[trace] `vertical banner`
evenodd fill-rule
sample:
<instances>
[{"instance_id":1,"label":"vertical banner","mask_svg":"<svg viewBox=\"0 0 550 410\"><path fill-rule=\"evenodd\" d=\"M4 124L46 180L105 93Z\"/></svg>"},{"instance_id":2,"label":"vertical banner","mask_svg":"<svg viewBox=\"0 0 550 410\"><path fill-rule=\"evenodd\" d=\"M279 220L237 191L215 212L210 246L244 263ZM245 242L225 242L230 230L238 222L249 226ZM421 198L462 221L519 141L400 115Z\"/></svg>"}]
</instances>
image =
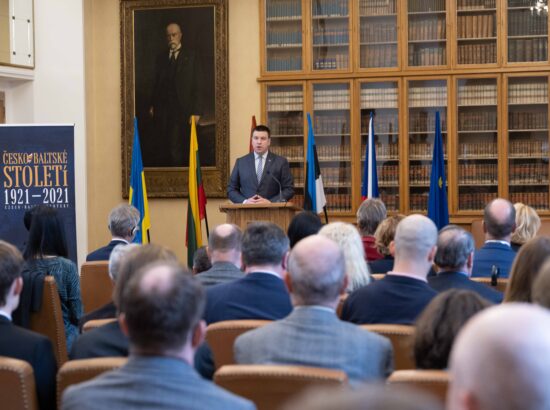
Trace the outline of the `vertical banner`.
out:
<instances>
[{"instance_id":1,"label":"vertical banner","mask_svg":"<svg viewBox=\"0 0 550 410\"><path fill-rule=\"evenodd\" d=\"M65 227L69 254L69 258L77 263L75 199L74 125L1 125L0 130L0 208L0 239L12 243L23 251L28 234L23 222L25 212L37 205L46 205L57 209Z\"/></svg>"}]
</instances>

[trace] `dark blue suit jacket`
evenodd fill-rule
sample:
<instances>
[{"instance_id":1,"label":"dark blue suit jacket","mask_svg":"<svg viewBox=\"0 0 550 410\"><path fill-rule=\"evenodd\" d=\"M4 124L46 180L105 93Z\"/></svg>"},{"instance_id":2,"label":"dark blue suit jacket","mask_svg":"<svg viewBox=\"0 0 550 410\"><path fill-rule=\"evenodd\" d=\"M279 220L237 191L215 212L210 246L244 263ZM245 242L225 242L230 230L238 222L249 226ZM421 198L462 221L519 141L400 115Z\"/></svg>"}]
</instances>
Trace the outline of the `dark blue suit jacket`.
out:
<instances>
[{"instance_id":1,"label":"dark blue suit jacket","mask_svg":"<svg viewBox=\"0 0 550 410\"><path fill-rule=\"evenodd\" d=\"M86 260L87 262L94 261L102 261L109 260L111 253L115 246L122 244L126 244L126 242L119 240L112 240L109 244L94 251L87 255Z\"/></svg>"},{"instance_id":2,"label":"dark blue suit jacket","mask_svg":"<svg viewBox=\"0 0 550 410\"><path fill-rule=\"evenodd\" d=\"M271 274L258 272L248 274L244 277L228 283L212 286L207 289L207 301L204 318L208 324L226 320L251 319L277 320L287 316L292 311L292 307L289 295L283 280Z\"/></svg>"},{"instance_id":3,"label":"dark blue suit jacket","mask_svg":"<svg viewBox=\"0 0 550 410\"><path fill-rule=\"evenodd\" d=\"M440 272L435 276L427 278L430 286L439 292L443 292L450 289L460 289L469 290L475 292L490 302L497 304L501 303L503 299L503 294L496 290L492 289L484 284L473 281L464 274L459 272L453 272L450 271L446 272Z\"/></svg>"},{"instance_id":4,"label":"dark blue suit jacket","mask_svg":"<svg viewBox=\"0 0 550 410\"><path fill-rule=\"evenodd\" d=\"M284 157L268 152L260 183L258 183L256 173L254 151L242 157L237 159L231 175L227 191L229 199L234 203L242 203L247 199L257 194L273 202L280 202L280 187L276 180L281 183L282 201L289 201L294 195L293 180L287 159Z\"/></svg>"},{"instance_id":5,"label":"dark blue suit jacket","mask_svg":"<svg viewBox=\"0 0 550 410\"><path fill-rule=\"evenodd\" d=\"M368 263L370 270L371 274L384 274L393 269L394 261L394 257L390 256L385 256L381 259L378 259L374 261L369 261Z\"/></svg>"},{"instance_id":6,"label":"dark blue suit jacket","mask_svg":"<svg viewBox=\"0 0 550 410\"><path fill-rule=\"evenodd\" d=\"M494 264L499 268L500 272L499 278L508 278L510 269L516 255L516 253L510 246L495 242L488 242L490 243L485 243L483 247L475 251L474 256L474 260L472 273L471 277L491 277L492 267Z\"/></svg>"},{"instance_id":7,"label":"dark blue suit jacket","mask_svg":"<svg viewBox=\"0 0 550 410\"><path fill-rule=\"evenodd\" d=\"M412 324L426 306L437 293L426 283L417 279L394 275L387 275L382 279L374 282L353 292L347 299L343 306L342 319L356 324Z\"/></svg>"}]
</instances>

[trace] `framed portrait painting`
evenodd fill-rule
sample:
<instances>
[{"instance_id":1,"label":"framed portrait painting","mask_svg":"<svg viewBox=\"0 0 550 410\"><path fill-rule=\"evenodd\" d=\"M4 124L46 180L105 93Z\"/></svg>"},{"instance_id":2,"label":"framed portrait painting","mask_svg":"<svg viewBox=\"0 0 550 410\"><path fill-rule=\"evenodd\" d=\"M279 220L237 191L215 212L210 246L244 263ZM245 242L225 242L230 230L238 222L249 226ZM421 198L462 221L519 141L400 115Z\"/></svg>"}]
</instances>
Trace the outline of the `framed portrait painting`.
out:
<instances>
[{"instance_id":1,"label":"framed portrait painting","mask_svg":"<svg viewBox=\"0 0 550 410\"><path fill-rule=\"evenodd\" d=\"M225 197L228 174L228 154L229 150L228 129L227 2L223 0L120 0L121 32L122 166L123 196L128 197L132 147L134 132L134 117L137 118L138 130L147 187L148 197L185 197L187 193L191 117L195 116L201 168L203 181L207 195L211 197Z\"/></svg>"}]
</instances>

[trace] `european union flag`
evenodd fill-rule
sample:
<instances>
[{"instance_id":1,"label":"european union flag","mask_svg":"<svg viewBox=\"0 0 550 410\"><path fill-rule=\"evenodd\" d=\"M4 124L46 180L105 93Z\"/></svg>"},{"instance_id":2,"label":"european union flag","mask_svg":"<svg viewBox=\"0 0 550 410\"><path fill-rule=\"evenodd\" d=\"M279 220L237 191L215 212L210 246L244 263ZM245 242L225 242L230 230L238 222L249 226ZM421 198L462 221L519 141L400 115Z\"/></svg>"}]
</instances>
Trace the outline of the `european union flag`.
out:
<instances>
[{"instance_id":1,"label":"european union flag","mask_svg":"<svg viewBox=\"0 0 550 410\"><path fill-rule=\"evenodd\" d=\"M445 170L444 156L440 122L440 117L439 112L436 112L435 125L435 135L430 182L428 205L428 216L434 223L440 229L449 224L449 218L447 196Z\"/></svg>"}]
</instances>

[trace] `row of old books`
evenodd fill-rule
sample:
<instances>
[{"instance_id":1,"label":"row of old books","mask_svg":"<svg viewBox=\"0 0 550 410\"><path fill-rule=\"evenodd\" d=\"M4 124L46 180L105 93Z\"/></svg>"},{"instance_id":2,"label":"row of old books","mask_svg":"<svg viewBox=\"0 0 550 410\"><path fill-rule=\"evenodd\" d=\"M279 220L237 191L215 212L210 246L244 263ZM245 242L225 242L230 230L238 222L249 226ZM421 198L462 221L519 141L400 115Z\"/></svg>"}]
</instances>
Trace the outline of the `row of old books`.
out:
<instances>
[{"instance_id":1,"label":"row of old books","mask_svg":"<svg viewBox=\"0 0 550 410\"><path fill-rule=\"evenodd\" d=\"M497 119L496 106L494 110L468 110L460 109L458 117L458 131L481 131L494 130L496 133L497 127Z\"/></svg>"},{"instance_id":2,"label":"row of old books","mask_svg":"<svg viewBox=\"0 0 550 410\"><path fill-rule=\"evenodd\" d=\"M508 6L509 8L522 7L529 7L534 6L537 1L538 0L508 0Z\"/></svg>"},{"instance_id":3,"label":"row of old books","mask_svg":"<svg viewBox=\"0 0 550 410\"><path fill-rule=\"evenodd\" d=\"M508 104L525 104L548 103L548 83L545 78L542 79L545 81L527 83L523 82L519 83L510 83L508 86Z\"/></svg>"},{"instance_id":4,"label":"row of old books","mask_svg":"<svg viewBox=\"0 0 550 410\"><path fill-rule=\"evenodd\" d=\"M290 161L303 161L304 157L304 152L303 145L271 145L270 150L276 154L282 156L286 157Z\"/></svg>"},{"instance_id":5,"label":"row of old books","mask_svg":"<svg viewBox=\"0 0 550 410\"><path fill-rule=\"evenodd\" d=\"M498 167L496 163L468 163L468 164L459 164L459 184L496 184L498 181Z\"/></svg>"},{"instance_id":6,"label":"row of old books","mask_svg":"<svg viewBox=\"0 0 550 410\"><path fill-rule=\"evenodd\" d=\"M303 111L303 95L302 91L269 91L267 97L267 111Z\"/></svg>"},{"instance_id":7,"label":"row of old books","mask_svg":"<svg viewBox=\"0 0 550 410\"><path fill-rule=\"evenodd\" d=\"M496 8L496 0L457 0L457 10L461 11L464 10L472 10L489 9Z\"/></svg>"},{"instance_id":8,"label":"row of old books","mask_svg":"<svg viewBox=\"0 0 550 410\"><path fill-rule=\"evenodd\" d=\"M435 112L421 111L420 112L416 111L410 113L409 118L409 132L426 132L431 133L435 131ZM446 110L440 110L441 131L445 133L447 128L446 119Z\"/></svg>"},{"instance_id":9,"label":"row of old books","mask_svg":"<svg viewBox=\"0 0 550 410\"><path fill-rule=\"evenodd\" d=\"M496 13L488 13L486 12L481 14L473 14L469 13L464 15L459 15L457 20L457 35L459 39L484 38L496 37L496 26L495 21L496 17Z\"/></svg>"},{"instance_id":10,"label":"row of old books","mask_svg":"<svg viewBox=\"0 0 550 410\"><path fill-rule=\"evenodd\" d=\"M377 171L378 183L382 183L386 186L399 186L399 169L398 165L377 165Z\"/></svg>"},{"instance_id":11,"label":"row of old books","mask_svg":"<svg viewBox=\"0 0 550 410\"><path fill-rule=\"evenodd\" d=\"M301 6L301 0L266 0L266 16L268 20L283 20L295 18L300 18L302 13Z\"/></svg>"},{"instance_id":12,"label":"row of old books","mask_svg":"<svg viewBox=\"0 0 550 410\"><path fill-rule=\"evenodd\" d=\"M513 111L509 113L508 128L512 130L535 129L547 129L548 125L548 115L547 111L531 112L519 112Z\"/></svg>"},{"instance_id":13,"label":"row of old books","mask_svg":"<svg viewBox=\"0 0 550 410\"><path fill-rule=\"evenodd\" d=\"M433 143L427 143L421 142L423 143L409 143L409 154L411 160L420 159L422 160L427 159L431 159L433 155ZM443 140L443 150L446 158L446 144Z\"/></svg>"},{"instance_id":14,"label":"row of old books","mask_svg":"<svg viewBox=\"0 0 550 410\"><path fill-rule=\"evenodd\" d=\"M521 9L519 10L510 10L508 14L508 36L542 35L546 35L548 32L548 13L535 13L529 9Z\"/></svg>"},{"instance_id":15,"label":"row of old books","mask_svg":"<svg viewBox=\"0 0 550 410\"><path fill-rule=\"evenodd\" d=\"M288 46L296 46L302 44L302 33L300 28L292 30L289 30L285 28L271 28L267 30L266 37L268 47L273 46L283 47Z\"/></svg>"},{"instance_id":16,"label":"row of old books","mask_svg":"<svg viewBox=\"0 0 550 410\"><path fill-rule=\"evenodd\" d=\"M340 144L336 145L320 144L317 143L316 146L319 160L323 161L350 161L350 144Z\"/></svg>"},{"instance_id":17,"label":"row of old books","mask_svg":"<svg viewBox=\"0 0 550 410\"><path fill-rule=\"evenodd\" d=\"M408 91L408 97L409 107L445 107L447 104L447 88L444 86L427 86L425 87L410 87Z\"/></svg>"},{"instance_id":18,"label":"row of old books","mask_svg":"<svg viewBox=\"0 0 550 410\"><path fill-rule=\"evenodd\" d=\"M481 142L474 142L460 143L458 149L458 154L460 159L466 159L473 158L471 159L486 158L496 158L497 154L497 146L496 142L483 141Z\"/></svg>"},{"instance_id":19,"label":"row of old books","mask_svg":"<svg viewBox=\"0 0 550 410\"><path fill-rule=\"evenodd\" d=\"M446 65L446 48L445 44L429 45L409 44L408 62L409 66L425 66Z\"/></svg>"},{"instance_id":20,"label":"row of old books","mask_svg":"<svg viewBox=\"0 0 550 410\"><path fill-rule=\"evenodd\" d=\"M484 209L487 204L498 196L497 192L478 192L474 193L468 192L466 193L459 193L459 208L462 210L475 210ZM515 200L511 202L516 202Z\"/></svg>"},{"instance_id":21,"label":"row of old books","mask_svg":"<svg viewBox=\"0 0 550 410\"><path fill-rule=\"evenodd\" d=\"M301 136L303 135L304 127L303 119L302 115L295 115L288 117L275 117L271 116L268 121L272 136L283 135L292 135Z\"/></svg>"},{"instance_id":22,"label":"row of old books","mask_svg":"<svg viewBox=\"0 0 550 410\"><path fill-rule=\"evenodd\" d=\"M350 89L329 89L327 90L314 90L313 96L314 100L314 109L349 109L350 105Z\"/></svg>"},{"instance_id":23,"label":"row of old books","mask_svg":"<svg viewBox=\"0 0 550 410\"><path fill-rule=\"evenodd\" d=\"M341 116L334 116L316 115L314 118L314 128L316 134L350 134L350 127L349 120L348 116L343 115Z\"/></svg>"},{"instance_id":24,"label":"row of old books","mask_svg":"<svg viewBox=\"0 0 550 410\"><path fill-rule=\"evenodd\" d=\"M482 43L464 43L458 44L458 50L457 54L458 60L458 64L494 64L497 60L497 47L496 42L484 42Z\"/></svg>"},{"instance_id":25,"label":"row of old books","mask_svg":"<svg viewBox=\"0 0 550 410\"><path fill-rule=\"evenodd\" d=\"M376 157L377 161L392 160L390 159L397 160L399 155L399 147L398 143L391 143L385 144L379 143L375 143ZM362 161L365 161L366 144L363 144L361 149L362 157Z\"/></svg>"},{"instance_id":26,"label":"row of old books","mask_svg":"<svg viewBox=\"0 0 550 410\"><path fill-rule=\"evenodd\" d=\"M523 164L513 163L509 165L510 184L528 184L532 183L536 184L543 183L548 184L548 174L549 168L548 164L536 162L538 163L521 163Z\"/></svg>"},{"instance_id":27,"label":"row of old books","mask_svg":"<svg viewBox=\"0 0 550 410\"><path fill-rule=\"evenodd\" d=\"M512 203L521 202L530 206L536 209L548 209L549 205L549 198L548 191L546 190L543 192L512 192L509 194L510 200Z\"/></svg>"},{"instance_id":28,"label":"row of old books","mask_svg":"<svg viewBox=\"0 0 550 410\"><path fill-rule=\"evenodd\" d=\"M388 113L376 113L373 120L374 124L374 130L375 134L392 133L398 133L398 119L396 114ZM370 115L365 116L363 115L361 119L361 133L365 134L369 132Z\"/></svg>"},{"instance_id":29,"label":"row of old books","mask_svg":"<svg viewBox=\"0 0 550 410\"><path fill-rule=\"evenodd\" d=\"M348 9L348 0L316 0L312 2L312 11L314 17L335 16L347 16L349 12Z\"/></svg>"},{"instance_id":30,"label":"row of old books","mask_svg":"<svg viewBox=\"0 0 550 410\"><path fill-rule=\"evenodd\" d=\"M349 42L349 31L347 27L340 28L334 29L327 29L323 27L318 28L314 28L313 33L313 45L347 45Z\"/></svg>"},{"instance_id":31,"label":"row of old books","mask_svg":"<svg viewBox=\"0 0 550 410\"><path fill-rule=\"evenodd\" d=\"M397 0L360 0L359 5L360 16L378 16L382 15L395 14L397 11Z\"/></svg>"},{"instance_id":32,"label":"row of old books","mask_svg":"<svg viewBox=\"0 0 550 410\"><path fill-rule=\"evenodd\" d=\"M497 105L497 88L495 83L491 84L482 84L478 83L476 84L472 84L460 85L458 89L458 105Z\"/></svg>"},{"instance_id":33,"label":"row of old books","mask_svg":"<svg viewBox=\"0 0 550 410\"><path fill-rule=\"evenodd\" d=\"M380 192L379 190L380 195L380 199L383 201L386 206L387 210L395 211L399 209L399 198L398 191L394 191L393 189L385 189L381 187Z\"/></svg>"},{"instance_id":34,"label":"row of old books","mask_svg":"<svg viewBox=\"0 0 550 410\"><path fill-rule=\"evenodd\" d=\"M545 156L546 158L548 155L548 139L544 140L511 140L509 143L509 152L510 156L539 157Z\"/></svg>"},{"instance_id":35,"label":"row of old books","mask_svg":"<svg viewBox=\"0 0 550 410\"><path fill-rule=\"evenodd\" d=\"M369 20L368 24L362 24L360 28L360 40L362 43L367 42L367 43L390 42L397 42L397 32L396 21L388 22L389 21L375 22L370 22Z\"/></svg>"},{"instance_id":36,"label":"row of old books","mask_svg":"<svg viewBox=\"0 0 550 410\"><path fill-rule=\"evenodd\" d=\"M279 55L275 56L271 55L267 58L267 71L296 71L302 69L302 62L301 51L294 53L286 53L283 55Z\"/></svg>"},{"instance_id":37,"label":"row of old books","mask_svg":"<svg viewBox=\"0 0 550 410\"><path fill-rule=\"evenodd\" d=\"M409 17L408 28L408 35L409 41L431 40L446 39L446 22L445 15L426 16L422 15L416 16Z\"/></svg>"},{"instance_id":38,"label":"row of old books","mask_svg":"<svg viewBox=\"0 0 550 410\"><path fill-rule=\"evenodd\" d=\"M431 168L431 164L427 165L409 165L409 183L412 185L425 185L430 183Z\"/></svg>"},{"instance_id":39,"label":"row of old books","mask_svg":"<svg viewBox=\"0 0 550 410\"><path fill-rule=\"evenodd\" d=\"M305 178L304 176L305 172L303 167L291 167L290 170L293 177L294 184L297 185L303 185L304 183Z\"/></svg>"},{"instance_id":40,"label":"row of old books","mask_svg":"<svg viewBox=\"0 0 550 410\"><path fill-rule=\"evenodd\" d=\"M547 53L548 41L548 37L542 37L544 38L509 39L508 44L508 61L511 62L548 61Z\"/></svg>"},{"instance_id":41,"label":"row of old books","mask_svg":"<svg viewBox=\"0 0 550 410\"><path fill-rule=\"evenodd\" d=\"M441 11L445 11L446 1L444 0L408 0L408 12L428 12Z\"/></svg>"},{"instance_id":42,"label":"row of old books","mask_svg":"<svg viewBox=\"0 0 550 410\"><path fill-rule=\"evenodd\" d=\"M337 53L330 57L315 57L314 59L313 68L316 70L327 70L344 69L348 68L349 64L349 57L347 53ZM325 55L325 53L323 52L316 51L316 54L321 55Z\"/></svg>"},{"instance_id":43,"label":"row of old books","mask_svg":"<svg viewBox=\"0 0 550 410\"><path fill-rule=\"evenodd\" d=\"M412 211L418 211L423 212L427 211L428 199L428 192L425 192L421 193L410 193L409 197L410 207Z\"/></svg>"},{"instance_id":44,"label":"row of old books","mask_svg":"<svg viewBox=\"0 0 550 410\"><path fill-rule=\"evenodd\" d=\"M380 108L398 108L398 90L395 86L391 88L362 88L360 96L361 102L361 108L371 108L375 109Z\"/></svg>"},{"instance_id":45,"label":"row of old books","mask_svg":"<svg viewBox=\"0 0 550 410\"><path fill-rule=\"evenodd\" d=\"M360 60L360 66L363 68L390 67L397 67L397 44L380 44L378 45L362 45Z\"/></svg>"},{"instance_id":46,"label":"row of old books","mask_svg":"<svg viewBox=\"0 0 550 410\"><path fill-rule=\"evenodd\" d=\"M351 211L351 196L348 192L348 194L325 194L326 199L327 203L327 210L335 212L347 212Z\"/></svg>"},{"instance_id":47,"label":"row of old books","mask_svg":"<svg viewBox=\"0 0 550 410\"><path fill-rule=\"evenodd\" d=\"M323 184L326 186L331 186L335 187L340 186L349 186L351 182L351 169L348 167L322 167L321 172L323 180Z\"/></svg>"}]
</instances>

